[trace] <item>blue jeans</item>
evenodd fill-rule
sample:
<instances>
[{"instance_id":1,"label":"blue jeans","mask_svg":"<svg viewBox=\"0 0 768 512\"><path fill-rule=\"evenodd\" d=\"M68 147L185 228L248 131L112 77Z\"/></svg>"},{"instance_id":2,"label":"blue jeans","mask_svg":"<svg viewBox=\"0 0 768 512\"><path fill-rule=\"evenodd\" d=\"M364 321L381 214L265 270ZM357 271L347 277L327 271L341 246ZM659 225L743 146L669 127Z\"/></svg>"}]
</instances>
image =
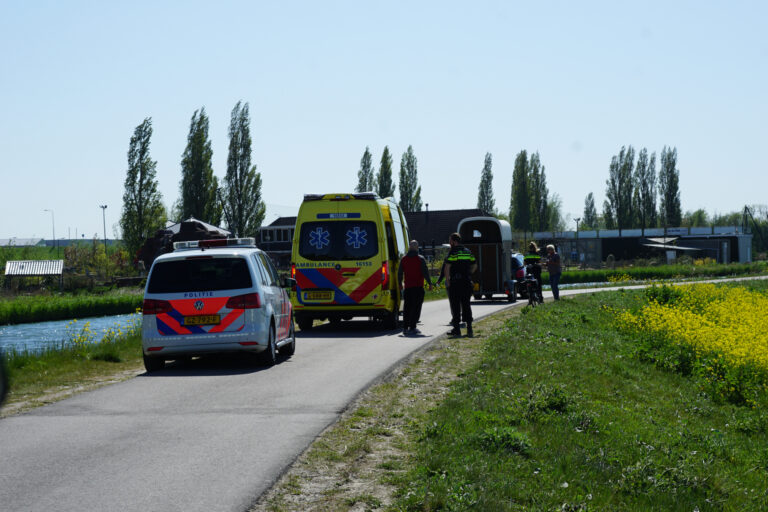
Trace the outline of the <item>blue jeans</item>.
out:
<instances>
[{"instance_id":1,"label":"blue jeans","mask_svg":"<svg viewBox=\"0 0 768 512\"><path fill-rule=\"evenodd\" d=\"M560 272L556 274L550 274L549 279L552 292L555 300L559 300L559 283L561 275Z\"/></svg>"}]
</instances>

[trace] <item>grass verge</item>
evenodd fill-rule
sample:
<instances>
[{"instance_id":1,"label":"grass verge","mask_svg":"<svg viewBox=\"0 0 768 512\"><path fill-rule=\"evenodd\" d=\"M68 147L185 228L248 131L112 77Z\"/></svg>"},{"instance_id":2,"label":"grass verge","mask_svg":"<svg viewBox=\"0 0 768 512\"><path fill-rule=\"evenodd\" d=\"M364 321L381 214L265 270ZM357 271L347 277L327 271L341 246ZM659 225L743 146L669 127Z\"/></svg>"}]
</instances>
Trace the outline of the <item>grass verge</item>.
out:
<instances>
[{"instance_id":1,"label":"grass verge","mask_svg":"<svg viewBox=\"0 0 768 512\"><path fill-rule=\"evenodd\" d=\"M10 387L6 402L0 410L0 416L4 417L59 400L80 392L130 378L144 371L142 356L140 331L136 330L121 336L117 336L95 343L82 343L70 345L64 348L52 349L39 353L13 352L6 354L6 366L9 375Z\"/></svg>"},{"instance_id":2,"label":"grass verge","mask_svg":"<svg viewBox=\"0 0 768 512\"><path fill-rule=\"evenodd\" d=\"M751 408L724 402L703 392L694 378L650 363L639 355L632 334L616 330L612 308L634 308L643 298L643 291L619 291L584 295L533 309L517 309L478 324L476 339L440 340L386 382L372 389L313 445L252 510L700 510L764 510L768 499L768 415L763 402Z\"/></svg>"}]
</instances>

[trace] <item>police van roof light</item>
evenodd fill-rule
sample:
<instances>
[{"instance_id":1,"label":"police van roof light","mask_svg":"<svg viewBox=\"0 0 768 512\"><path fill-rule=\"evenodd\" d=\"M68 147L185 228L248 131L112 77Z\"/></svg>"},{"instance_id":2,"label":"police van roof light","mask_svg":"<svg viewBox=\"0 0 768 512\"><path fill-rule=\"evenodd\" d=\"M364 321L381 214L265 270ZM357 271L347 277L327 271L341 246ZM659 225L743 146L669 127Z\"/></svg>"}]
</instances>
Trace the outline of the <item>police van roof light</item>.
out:
<instances>
[{"instance_id":1,"label":"police van roof light","mask_svg":"<svg viewBox=\"0 0 768 512\"><path fill-rule=\"evenodd\" d=\"M244 238L212 239L196 241L174 242L174 250L179 250L202 249L220 247L256 247L255 240L253 237L246 237Z\"/></svg>"}]
</instances>

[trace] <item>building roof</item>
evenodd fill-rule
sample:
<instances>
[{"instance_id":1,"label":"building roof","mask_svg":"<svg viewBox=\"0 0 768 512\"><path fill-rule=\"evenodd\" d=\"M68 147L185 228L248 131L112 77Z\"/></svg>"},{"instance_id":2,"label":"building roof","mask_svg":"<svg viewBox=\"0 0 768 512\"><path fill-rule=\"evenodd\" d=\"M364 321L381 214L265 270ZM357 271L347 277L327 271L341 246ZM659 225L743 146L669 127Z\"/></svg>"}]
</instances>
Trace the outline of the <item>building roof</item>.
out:
<instances>
[{"instance_id":1,"label":"building roof","mask_svg":"<svg viewBox=\"0 0 768 512\"><path fill-rule=\"evenodd\" d=\"M213 225L197 219L190 217L190 218L178 223L173 223L169 221L166 225L166 229L173 232L174 234L178 234L181 230L182 222L187 223L191 222L196 223L203 226L207 231L215 232L223 236L229 236L231 232L222 228Z\"/></svg>"},{"instance_id":2,"label":"building roof","mask_svg":"<svg viewBox=\"0 0 768 512\"><path fill-rule=\"evenodd\" d=\"M297 216L291 216L289 217L280 217L268 225L270 227L294 227L296 223Z\"/></svg>"},{"instance_id":3,"label":"building roof","mask_svg":"<svg viewBox=\"0 0 768 512\"><path fill-rule=\"evenodd\" d=\"M16 247L31 246L36 246L42 242L43 242L43 238L23 238L11 237L13 238L0 239L0 246L12 246Z\"/></svg>"},{"instance_id":4,"label":"building roof","mask_svg":"<svg viewBox=\"0 0 768 512\"><path fill-rule=\"evenodd\" d=\"M5 276L26 276L31 277L57 275L61 275L63 270L63 260L22 260L18 261L6 261Z\"/></svg>"},{"instance_id":5,"label":"building roof","mask_svg":"<svg viewBox=\"0 0 768 512\"><path fill-rule=\"evenodd\" d=\"M405 212L405 217L408 224L411 239L418 241L423 246L432 246L433 244L437 246L447 243L448 237L457 230L459 222L464 218L482 216L488 215L480 209L460 209L458 210L443 210L412 212Z\"/></svg>"}]
</instances>

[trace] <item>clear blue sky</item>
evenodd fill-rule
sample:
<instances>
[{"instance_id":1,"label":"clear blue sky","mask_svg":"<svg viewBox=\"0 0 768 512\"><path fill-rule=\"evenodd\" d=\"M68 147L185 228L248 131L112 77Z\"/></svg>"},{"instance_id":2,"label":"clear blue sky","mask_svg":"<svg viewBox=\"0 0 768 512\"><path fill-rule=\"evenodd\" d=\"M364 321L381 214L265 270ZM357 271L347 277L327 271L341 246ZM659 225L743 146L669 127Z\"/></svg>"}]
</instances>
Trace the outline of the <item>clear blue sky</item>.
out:
<instances>
[{"instance_id":1,"label":"clear blue sky","mask_svg":"<svg viewBox=\"0 0 768 512\"><path fill-rule=\"evenodd\" d=\"M107 237L112 238L120 216L129 139L145 116L153 119L152 155L164 201L169 208L178 197L181 159L192 113L204 105L209 116L215 172L221 179L225 174L230 113L238 99L250 104L254 162L262 176L268 223L281 215L294 215L305 193L352 191L363 150L369 145L377 168L385 144L393 154L396 180L402 153L412 144L417 158L422 197L431 210L475 207L484 154L492 152L496 208L508 210L514 157L520 150L539 151L551 191L561 197L564 216L581 217L586 195L593 191L600 211L611 157L625 144L659 153L665 145L677 148L683 211L704 208L709 214L739 211L746 204L765 204L768 185L765 145L768 140L768 3L763 1L537 2L366 2L150 1L114 2L4 0L0 5L0 188L0 237L51 237L53 209L57 237L103 234L101 204L106 204Z\"/></svg>"}]
</instances>

